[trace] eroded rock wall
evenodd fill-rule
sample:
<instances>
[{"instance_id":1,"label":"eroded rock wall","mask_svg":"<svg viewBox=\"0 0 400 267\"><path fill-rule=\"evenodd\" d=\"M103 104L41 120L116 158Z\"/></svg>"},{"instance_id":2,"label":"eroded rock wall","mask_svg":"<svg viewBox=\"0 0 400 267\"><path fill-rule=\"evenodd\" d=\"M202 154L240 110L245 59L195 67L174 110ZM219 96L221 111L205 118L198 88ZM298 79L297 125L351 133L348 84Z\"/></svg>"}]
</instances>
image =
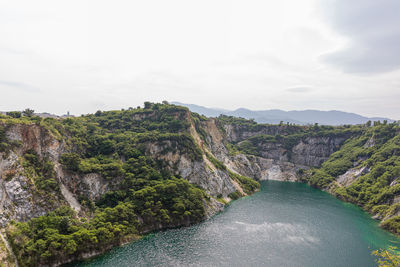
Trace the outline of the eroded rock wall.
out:
<instances>
[{"instance_id":1,"label":"eroded rock wall","mask_svg":"<svg viewBox=\"0 0 400 267\"><path fill-rule=\"evenodd\" d=\"M322 163L326 161L332 153L339 149L343 143L348 137L344 136L334 137L330 136L308 137L299 140L298 143L289 149L285 148L284 144L277 142L263 143L258 145L259 156L245 155L237 152L231 153L227 147L227 142L239 143L251 137L262 134L274 135L285 134L286 130L285 126L274 125L262 127L256 127L252 130L238 125L224 125L222 130L218 127L215 119L210 119L202 124L207 133L206 142L207 146L214 155L229 168L240 174L259 180L270 180L293 181L297 180L297 172L301 169L308 169L311 167L320 167Z\"/></svg>"}]
</instances>

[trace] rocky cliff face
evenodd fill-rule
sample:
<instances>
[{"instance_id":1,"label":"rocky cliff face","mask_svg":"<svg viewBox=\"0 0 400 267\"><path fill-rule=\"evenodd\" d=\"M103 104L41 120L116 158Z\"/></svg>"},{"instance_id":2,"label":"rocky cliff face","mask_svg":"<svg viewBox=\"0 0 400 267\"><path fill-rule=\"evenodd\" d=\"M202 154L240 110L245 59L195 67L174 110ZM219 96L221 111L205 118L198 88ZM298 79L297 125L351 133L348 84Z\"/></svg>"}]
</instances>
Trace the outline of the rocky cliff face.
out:
<instances>
[{"instance_id":1,"label":"rocky cliff face","mask_svg":"<svg viewBox=\"0 0 400 267\"><path fill-rule=\"evenodd\" d=\"M13 150L0 153L0 223L3 228L10 220L22 221L45 214L49 211L54 208L54 203L49 202L49 199L43 196L35 189L31 179L32 179L23 167L21 157L25 151L33 150L43 157L48 157L55 162L59 155L63 150L63 144L50 136L42 127L34 125L23 125L19 124L7 128L6 136L9 141L20 144ZM57 200L63 202L62 198L56 196Z\"/></svg>"},{"instance_id":2,"label":"rocky cliff face","mask_svg":"<svg viewBox=\"0 0 400 267\"><path fill-rule=\"evenodd\" d=\"M6 135L9 142L16 142L20 144L14 150L0 153L0 226L5 227L10 220L23 221L46 214L58 206L65 204L70 205L75 211L80 212L82 208L77 199L82 196L94 201L117 185L122 178L116 177L110 182L97 173L91 173L83 175L78 175L64 169L59 162L61 155L67 151L64 141L59 141L42 127L33 124L31 125L15 125L7 128ZM212 196L222 195L227 198L229 194L238 190L237 186L226 172L218 169L204 156L203 160L193 160L178 152L160 153L172 143L167 141L162 145L150 142L145 145L149 155L158 160L164 161L170 171L201 187ZM25 152L33 149L41 158L47 158L54 163L55 175L60 191L53 194L50 203L48 196L43 194L35 188L34 183L24 167L22 158ZM207 212L209 216L214 212L220 211L222 206L213 202Z\"/></svg>"},{"instance_id":3,"label":"rocky cliff face","mask_svg":"<svg viewBox=\"0 0 400 267\"><path fill-rule=\"evenodd\" d=\"M110 182L97 173L86 174L82 176L69 172L62 168L59 162L60 156L67 151L65 141L59 141L47 130L40 126L34 124L28 125L19 124L7 127L6 136L9 141L21 144L13 150L1 153L0 170L0 225L5 226L9 220L22 221L45 214L50 210L61 203L67 203L77 211L82 211L77 199L80 194L91 200L96 200L102 195L114 187L119 181L118 176ZM215 119L210 119L201 123L207 135L200 137L195 128L191 127L191 133L194 139L199 146L213 155L230 169L235 172L259 180L271 179L276 180L296 180L296 174L299 169L306 169L310 167L319 167L343 142L345 137L308 137L294 145L290 151L280 143L262 143L258 148L261 152L260 156L247 155L240 153L231 154L227 147L227 142L240 142L249 137L261 134L281 134L285 129L276 125L254 131L244 130L234 125L224 125L224 131L219 128ZM169 170L206 190L212 196L222 196L227 197L230 193L240 190L237 184L231 179L226 171L216 168L204 154L202 160L194 160L177 151L164 153L170 147L174 145L170 140L162 143L150 142L146 143L146 150L151 157L164 162ZM47 158L54 163L55 175L60 188L60 196L55 196L54 203L49 204L48 199L33 189L31 178L26 173L21 158L27 150L33 150L42 158Z\"/></svg>"},{"instance_id":4,"label":"rocky cliff face","mask_svg":"<svg viewBox=\"0 0 400 267\"><path fill-rule=\"evenodd\" d=\"M245 191L237 180L233 180L231 173L243 175L258 180L281 180L296 181L298 170L313 167L319 167L333 152L337 150L347 138L342 136L337 137L323 136L301 138L289 148L285 144L278 142L266 142L258 144L259 155L250 155L237 151L232 151L232 144L237 144L259 134L278 135L285 135L288 129L283 126L258 127L251 129L238 125L226 124L221 127L217 119L206 119L195 125L188 110L184 115L177 115L176 119L185 120L190 124L190 135L194 142L193 146L198 146L202 152L202 157L194 158L179 150L175 140L147 141L142 144L147 155L163 164L165 169L174 174L183 178L205 190L211 197L209 201L204 201L207 218L222 210L225 205L215 200L222 197L229 202L231 193L239 192L245 196ZM61 155L74 149L68 144L68 137L57 138L48 130L42 126L34 124L17 124L11 125L3 124L7 141L13 144L12 148L0 153L0 226L5 227L11 220L24 221L43 215L62 205L68 205L76 211L79 216L87 216L85 209L81 203L81 199L96 201L107 192L116 188L123 178L117 176L110 180L97 173L91 173L81 174L69 171L60 164ZM43 160L51 162L54 170L52 178L57 182L54 190L47 192L35 186L35 177L25 163L24 155L28 151L33 151ZM150 112L143 114L136 114L133 119L139 121L154 116L157 112ZM345 183L348 178L343 178Z\"/></svg>"},{"instance_id":5,"label":"rocky cliff face","mask_svg":"<svg viewBox=\"0 0 400 267\"><path fill-rule=\"evenodd\" d=\"M210 195L215 197L219 195L226 197L231 193L238 190L226 171L217 169L207 158L204 154L202 160L194 160L189 158L185 155L182 155L178 152L159 153L162 151L167 149L172 144L166 142L161 148L159 144L149 143L145 145L149 154L156 159L167 163L167 169L173 173L180 176L188 181L201 187Z\"/></svg>"},{"instance_id":6,"label":"rocky cliff face","mask_svg":"<svg viewBox=\"0 0 400 267\"><path fill-rule=\"evenodd\" d=\"M232 142L239 142L247 139L254 136L261 135L274 135L283 134L287 132L287 127L284 125L270 125L266 126L259 124L252 125L250 126L246 125L234 124L225 124L223 128L226 134L227 141Z\"/></svg>"},{"instance_id":7,"label":"rocky cliff face","mask_svg":"<svg viewBox=\"0 0 400 267\"><path fill-rule=\"evenodd\" d=\"M230 153L226 145L228 143L240 143L252 137L265 134L272 135L283 135L287 134L287 128L284 126L271 125L273 126L259 126L251 130L246 127L242 127L238 125L225 124L222 130L217 126L218 122L214 119L210 119L202 125L208 134L206 141L208 147L216 157L231 169L243 175L259 180L266 180L297 181L297 170L313 167L320 167L322 163L326 161L332 153L339 149L343 143L349 136L327 136L307 137L300 139L289 149L282 143L278 142L267 142L258 144L257 149L260 155L246 155L240 152Z\"/></svg>"}]
</instances>

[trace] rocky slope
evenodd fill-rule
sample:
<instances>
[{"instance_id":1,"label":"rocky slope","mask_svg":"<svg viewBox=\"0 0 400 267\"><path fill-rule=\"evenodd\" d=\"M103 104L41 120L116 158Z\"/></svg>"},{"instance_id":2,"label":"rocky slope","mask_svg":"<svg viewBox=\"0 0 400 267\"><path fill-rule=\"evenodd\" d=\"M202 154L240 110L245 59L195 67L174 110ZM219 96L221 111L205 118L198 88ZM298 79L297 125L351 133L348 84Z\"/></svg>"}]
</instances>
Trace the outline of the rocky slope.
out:
<instances>
[{"instance_id":1,"label":"rocky slope","mask_svg":"<svg viewBox=\"0 0 400 267\"><path fill-rule=\"evenodd\" d=\"M341 199L358 205L374 216L374 218L382 220L381 225L384 228L396 234L400 234L400 211L399 213L400 186L398 183L400 175L400 130L398 122L389 124L384 123L373 126L365 127L361 134L354 136L350 139L321 166L321 168L308 171L302 174L300 179L313 185L329 192Z\"/></svg>"},{"instance_id":2,"label":"rocky slope","mask_svg":"<svg viewBox=\"0 0 400 267\"><path fill-rule=\"evenodd\" d=\"M9 126L3 123L0 127L6 128L5 134L7 142L16 144L13 149L0 153L1 160L0 165L0 224L3 228L10 220L23 221L46 214L57 206L64 204L70 205L75 211L80 212L82 208L77 199L77 195L81 194L94 201L117 185L123 177L114 177L113 181L108 181L99 173L78 174L67 170L59 163L61 155L69 151L64 140L58 140L44 127L34 124L18 124ZM231 179L226 171L218 170L203 154L201 159L193 160L180 151L164 153L173 145L171 141L163 141L162 143L154 142L145 142L146 153L155 159L163 161L167 164L166 168L194 184L198 185L212 196L222 195L228 199L229 194L239 189L239 185ZM60 187L59 195L54 193L50 202L48 196L39 193L35 187L31 176L24 167L23 156L28 151L34 151L43 159L47 159L54 163L54 177Z\"/></svg>"},{"instance_id":3,"label":"rocky slope","mask_svg":"<svg viewBox=\"0 0 400 267\"><path fill-rule=\"evenodd\" d=\"M11 221L24 222L47 214L56 209L65 205L71 207L79 218L86 218L90 219L93 215L88 203L96 203L109 192L120 190L122 183L126 180L125 173L115 173L111 170L111 178L103 173L108 169L98 172L94 171L74 171L65 166L61 161L62 156L78 151L77 141L73 133L66 130L64 125L55 132L53 126L41 119L40 123L28 119L21 121L16 121L4 116L0 124L0 141L1 145L0 160L0 226L4 228L13 229L8 226ZM172 112L172 116L183 117L189 127L187 133L145 141L140 143L141 150L147 158L154 160L159 166L157 168L178 176L203 189L208 196L203 201L204 211L203 220L222 210L225 204L230 201L232 193L240 192L243 196L250 192L241 187L240 181L234 179L227 169L218 168L210 161L204 152L207 148L202 145L202 141L192 124L190 112L185 109ZM155 223L139 216L139 234L158 229L190 224L196 222L191 219L184 219L168 223ZM103 252L102 248L88 253L77 253L68 257L61 256L55 261L44 261L51 264L57 264ZM134 114L133 121L143 122L158 115L161 112L153 111ZM12 255L5 246L1 246L2 260L5 264ZM184 136L184 142L190 142L186 147L182 146L175 138ZM122 164L127 160L124 155L116 162ZM14 248L18 240L13 239ZM216 200L217 197L223 199L222 202ZM30 261L29 265L37 265ZM104 163L104 168L110 168ZM60 134L64 128L64 135ZM49 121L54 124L58 121ZM194 155L193 148L197 149Z\"/></svg>"},{"instance_id":4,"label":"rocky slope","mask_svg":"<svg viewBox=\"0 0 400 267\"><path fill-rule=\"evenodd\" d=\"M375 218L381 220L381 227L400 235L400 128L398 123L378 123L354 126L332 127L313 125L315 126L302 127L291 125L263 125L257 124L253 121L229 117L219 117L215 122L216 126L211 126L210 122L205 123L205 128L211 133L208 141L214 154L230 168L244 175L260 180L267 179L301 181L329 192L341 199L358 205L370 213ZM225 139L226 146L221 146L219 141Z\"/></svg>"},{"instance_id":5,"label":"rocky slope","mask_svg":"<svg viewBox=\"0 0 400 267\"><path fill-rule=\"evenodd\" d=\"M0 120L0 226L8 231L4 241L9 240L21 265L56 265L97 254L152 230L191 224L205 219L222 210L229 200L257 191L257 183L246 177L256 180L301 180L340 195L335 188L350 187L360 177L370 172L371 166L356 165L353 161L325 184L312 183L322 179L315 176L315 170L325 168L334 155L340 152L350 140L363 136L365 126L344 127L279 125L261 125L252 121L230 117L206 118L181 107L147 103L144 109L132 109L125 111L100 112L80 118L69 118L62 120L34 118L14 119L4 116ZM35 218L45 221L54 218L68 221L73 227L62 233L60 228L54 229L70 239L64 247L71 246L70 250L60 254L51 248L51 243L47 243L45 259L28 251L18 251L28 239L36 246L40 240L24 228L35 227ZM74 237L78 228L89 229L98 243L80 243ZM11 265L11 255L5 245L0 247L0 260ZM128 213L122 226L120 219L108 218L114 209ZM113 242L101 241L104 225L109 225ZM375 146L373 139L365 142L366 148ZM162 194L170 195L179 194L175 198L167 199ZM70 207L73 212L58 209L64 206ZM184 198L184 202L172 204L179 198ZM10 224L11 221L22 222L26 224ZM189 181L188 185L174 177ZM80 246L88 249L84 251L79 251ZM29 254L30 260L21 259Z\"/></svg>"},{"instance_id":6,"label":"rocky slope","mask_svg":"<svg viewBox=\"0 0 400 267\"><path fill-rule=\"evenodd\" d=\"M332 132L322 133L315 135L307 135L302 131L314 131L311 129L307 129L303 127L288 125L260 125L248 121L252 127L248 125L239 123L237 121L227 122L223 120L211 119L203 122L202 126L207 133L206 142L214 155L227 166L231 169L241 174L257 180L283 180L294 181L298 179L298 171L308 169L314 167L319 168L321 164L327 160L332 153L339 149L344 142L351 136L348 131L340 131L334 134ZM277 140L268 137L281 136L294 137L289 145L285 139ZM243 144L250 143L251 149L247 149Z\"/></svg>"}]
</instances>

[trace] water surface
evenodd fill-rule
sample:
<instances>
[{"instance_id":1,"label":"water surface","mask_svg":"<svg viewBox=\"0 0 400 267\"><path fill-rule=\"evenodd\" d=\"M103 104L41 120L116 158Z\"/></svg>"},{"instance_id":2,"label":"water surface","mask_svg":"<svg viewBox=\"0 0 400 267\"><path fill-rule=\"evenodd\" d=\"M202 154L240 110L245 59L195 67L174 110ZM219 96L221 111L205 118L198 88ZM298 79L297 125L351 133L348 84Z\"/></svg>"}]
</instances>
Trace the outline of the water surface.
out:
<instances>
[{"instance_id":1,"label":"water surface","mask_svg":"<svg viewBox=\"0 0 400 267\"><path fill-rule=\"evenodd\" d=\"M189 227L164 231L149 235L138 241L113 250L98 258L75 265L79 266L325 266L376 266L375 258L370 255L372 250L398 244L399 239L378 227L378 222L372 219L358 207L338 200L326 193L300 183L266 181L262 183L261 191L249 197L236 200L222 212L204 223Z\"/></svg>"}]
</instances>

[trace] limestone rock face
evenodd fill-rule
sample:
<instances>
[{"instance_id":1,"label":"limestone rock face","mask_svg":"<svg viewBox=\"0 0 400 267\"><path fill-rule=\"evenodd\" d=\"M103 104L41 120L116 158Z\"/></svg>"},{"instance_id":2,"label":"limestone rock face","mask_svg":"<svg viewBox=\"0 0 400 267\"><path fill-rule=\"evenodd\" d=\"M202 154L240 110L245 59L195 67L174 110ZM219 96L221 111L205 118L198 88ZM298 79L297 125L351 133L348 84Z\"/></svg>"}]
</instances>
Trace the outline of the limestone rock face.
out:
<instances>
[{"instance_id":1,"label":"limestone rock face","mask_svg":"<svg viewBox=\"0 0 400 267\"><path fill-rule=\"evenodd\" d=\"M40 197L33 195L30 189L30 181L25 177L20 175L16 175L9 181L0 180L0 184L1 188L0 193L1 200L0 205L0 226L4 227L10 220L24 221L33 217L37 217L46 214L49 210L47 207L48 203L46 203L45 199L41 199Z\"/></svg>"},{"instance_id":2,"label":"limestone rock face","mask_svg":"<svg viewBox=\"0 0 400 267\"><path fill-rule=\"evenodd\" d=\"M209 218L216 214L217 213L222 212L224 209L225 205L218 201L213 198L210 198L210 201L204 201L204 202L206 209L206 217Z\"/></svg>"},{"instance_id":3,"label":"limestone rock face","mask_svg":"<svg viewBox=\"0 0 400 267\"><path fill-rule=\"evenodd\" d=\"M332 153L339 149L345 138L331 137L307 137L304 142L302 141L295 146L292 150L292 154L291 161L295 164L306 166L319 167L322 163L326 161Z\"/></svg>"},{"instance_id":4,"label":"limestone rock face","mask_svg":"<svg viewBox=\"0 0 400 267\"><path fill-rule=\"evenodd\" d=\"M254 136L261 135L284 136L298 130L294 127L279 125L235 125L229 124L221 125L219 120L194 117L189 111L173 114L174 120L183 120L189 126L182 135L186 143L182 145L175 138L151 139L140 144L140 150L153 159L164 169L174 175L202 188L209 195L204 197L205 219L223 210L225 201L230 201L231 193L238 192L245 196L241 179L235 173L258 180L296 181L301 170L319 166L328 159L331 154L339 148L347 138L341 137L324 136L301 138L290 145L277 141L282 139L274 138L273 142L257 143L257 155L242 154L234 145ZM7 140L13 143L12 149L0 153L0 228L6 226L11 220L24 221L44 215L63 205L68 205L75 210L80 217L89 217L88 207L83 204L97 201L109 191L117 189L124 177L104 177L98 173L79 173L66 170L59 161L63 153L76 152L69 136L62 137L39 125L22 123L10 125L0 123L0 127L4 129ZM27 165L23 154L32 150L41 158L54 164L54 178L58 187L51 192L36 188L37 184L29 171L37 172ZM368 170L355 167L339 177L338 183L346 187ZM160 114L155 111L134 114L131 119L140 121ZM144 226L149 231L166 227L161 224ZM373 139L367 146L374 146ZM195 146L191 152L191 145ZM396 196L395 201L400 201ZM121 158L122 163L126 160Z\"/></svg>"},{"instance_id":5,"label":"limestone rock face","mask_svg":"<svg viewBox=\"0 0 400 267\"><path fill-rule=\"evenodd\" d=\"M300 167L290 162L264 158L255 156L247 156L242 154L238 154L233 157L228 164L229 167L239 173L245 176L252 177L257 180L269 180L292 181L296 181L297 179L296 172Z\"/></svg>"},{"instance_id":6,"label":"limestone rock face","mask_svg":"<svg viewBox=\"0 0 400 267\"><path fill-rule=\"evenodd\" d=\"M351 185L353 182L357 180L357 178L369 172L369 169L365 166L361 168L354 168L350 169L343 174L339 176L337 180L336 181L339 185L344 186L346 187Z\"/></svg>"},{"instance_id":7,"label":"limestone rock face","mask_svg":"<svg viewBox=\"0 0 400 267\"><path fill-rule=\"evenodd\" d=\"M39 126L33 125L17 124L7 128L6 135L9 141L20 143L14 150L0 153L0 226L4 227L10 220L23 221L46 214L56 206L63 204L65 202L56 196L50 200L38 193L34 186L32 179L27 176L20 160L21 156L28 150L34 150L42 158L46 157L52 161L57 160L60 154L63 150L63 144L49 134L46 130Z\"/></svg>"},{"instance_id":8,"label":"limestone rock face","mask_svg":"<svg viewBox=\"0 0 400 267\"><path fill-rule=\"evenodd\" d=\"M209 119L201 121L200 127L204 130L200 136L192 120L189 111L178 118L186 120L191 124L190 135L203 153L201 157L194 158L184 151L179 151L179 144L171 140L148 142L144 144L146 154L157 160L163 162L163 166L175 175L181 177L202 188L212 197L208 205L207 215L220 211L224 206L213 198L222 197L228 200L228 195L236 191L243 192L239 184L230 178L229 171L253 178L257 180L275 180L296 181L298 170L319 166L328 159L329 155L338 149L345 139L344 137L308 137L293 145L290 149L278 142L260 144L258 148L259 156L245 155L237 152L233 153L228 146L229 142L236 143L241 142L250 137L261 134L274 135L285 135L285 126L275 125L266 126L244 127L240 125L219 125L216 119ZM41 126L33 124L16 124L6 127L6 136L10 141L20 144L11 151L0 153L0 225L4 226L11 220L24 221L45 214L60 205L69 205L79 213L84 212L78 200L83 197L91 201L95 201L108 191L114 189L124 177L114 177L108 180L97 173L82 174L72 173L64 169L59 162L61 155L66 152L71 152L66 148L65 138L56 138L48 130ZM60 189L58 194L51 200L36 191L32 179L28 177L21 163L21 158L27 150L33 150L42 158L46 158L53 162L57 182ZM219 168L212 163L208 156L214 157L226 166L228 170ZM134 120L141 120L155 114L149 113L135 115ZM345 184L351 178L342 178Z\"/></svg>"},{"instance_id":9,"label":"limestone rock face","mask_svg":"<svg viewBox=\"0 0 400 267\"><path fill-rule=\"evenodd\" d=\"M91 173L83 176L82 179L83 187L82 191L92 200L96 200L102 195L108 191L109 191L110 183L109 183L100 175L96 173Z\"/></svg>"},{"instance_id":10,"label":"limestone rock face","mask_svg":"<svg viewBox=\"0 0 400 267\"><path fill-rule=\"evenodd\" d=\"M261 126L254 129L250 129L246 127L244 127L240 125L234 125L228 124L223 126L226 133L227 140L231 142L239 142L254 136L262 134L267 135L275 135L280 134L284 131L284 126L276 125L271 125L267 127L263 127Z\"/></svg>"},{"instance_id":11,"label":"limestone rock face","mask_svg":"<svg viewBox=\"0 0 400 267\"><path fill-rule=\"evenodd\" d=\"M297 181L297 173L299 169L307 169L311 167L318 167L329 158L332 153L339 149L346 139L345 137L308 137L300 141L288 150L283 144L278 142L262 143L258 145L259 156L237 154L231 155L225 145L227 141L236 143L240 143L250 137L262 134L275 135L280 134L284 134L285 126L274 125L261 127L256 127L250 130L239 125L224 125L225 137L215 124L215 120L209 120L202 125L209 134L207 141L208 148L215 156L229 168L240 174L259 180L272 180L293 181Z\"/></svg>"},{"instance_id":12,"label":"limestone rock face","mask_svg":"<svg viewBox=\"0 0 400 267\"><path fill-rule=\"evenodd\" d=\"M183 155L178 152L173 152L163 153L161 152L167 150L171 143L167 142L162 145L154 143L150 143L146 144L147 151L153 158L164 161L166 163L169 170L176 175L178 175L192 183L197 185L204 189L210 195L215 197L219 195L225 197L231 193L236 191L237 189L226 171L223 171L218 169L208 161L205 155L202 160L193 160L184 155Z\"/></svg>"}]
</instances>

